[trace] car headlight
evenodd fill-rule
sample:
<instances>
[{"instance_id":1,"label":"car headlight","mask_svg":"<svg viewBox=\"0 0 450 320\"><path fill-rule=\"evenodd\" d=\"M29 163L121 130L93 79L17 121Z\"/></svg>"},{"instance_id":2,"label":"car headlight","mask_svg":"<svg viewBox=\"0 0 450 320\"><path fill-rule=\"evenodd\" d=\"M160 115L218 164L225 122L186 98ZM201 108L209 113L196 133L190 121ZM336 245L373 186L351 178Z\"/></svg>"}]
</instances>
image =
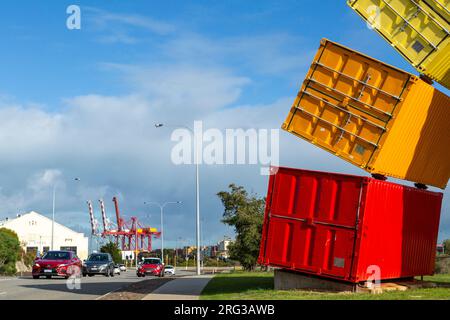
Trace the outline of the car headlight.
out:
<instances>
[{"instance_id":1,"label":"car headlight","mask_svg":"<svg viewBox=\"0 0 450 320\"><path fill-rule=\"evenodd\" d=\"M35 262L34 267L40 267L40 266L37 262L36 264Z\"/></svg>"},{"instance_id":2,"label":"car headlight","mask_svg":"<svg viewBox=\"0 0 450 320\"><path fill-rule=\"evenodd\" d=\"M58 265L58 267L66 267L69 265L65 264L62 264Z\"/></svg>"}]
</instances>

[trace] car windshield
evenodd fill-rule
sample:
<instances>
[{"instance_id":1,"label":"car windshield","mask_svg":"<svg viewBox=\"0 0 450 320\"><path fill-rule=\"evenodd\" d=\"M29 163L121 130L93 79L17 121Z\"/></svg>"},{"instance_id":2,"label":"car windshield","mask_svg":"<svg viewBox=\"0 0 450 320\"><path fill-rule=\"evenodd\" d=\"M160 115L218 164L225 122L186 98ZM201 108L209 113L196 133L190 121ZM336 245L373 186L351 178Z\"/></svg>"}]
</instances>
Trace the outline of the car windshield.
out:
<instances>
[{"instance_id":1,"label":"car windshield","mask_svg":"<svg viewBox=\"0 0 450 320\"><path fill-rule=\"evenodd\" d=\"M70 253L68 252L47 252L42 258L42 259L47 260L69 260L70 258Z\"/></svg>"},{"instance_id":2,"label":"car windshield","mask_svg":"<svg viewBox=\"0 0 450 320\"><path fill-rule=\"evenodd\" d=\"M144 259L143 264L160 264L160 259L156 258L152 258L148 259Z\"/></svg>"},{"instance_id":3,"label":"car windshield","mask_svg":"<svg viewBox=\"0 0 450 320\"><path fill-rule=\"evenodd\" d=\"M89 256L88 261L108 261L108 255L104 254L93 254Z\"/></svg>"},{"instance_id":4,"label":"car windshield","mask_svg":"<svg viewBox=\"0 0 450 320\"><path fill-rule=\"evenodd\" d=\"M168 265L164 268L169 269L173 269L173 266L169 265Z\"/></svg>"}]
</instances>

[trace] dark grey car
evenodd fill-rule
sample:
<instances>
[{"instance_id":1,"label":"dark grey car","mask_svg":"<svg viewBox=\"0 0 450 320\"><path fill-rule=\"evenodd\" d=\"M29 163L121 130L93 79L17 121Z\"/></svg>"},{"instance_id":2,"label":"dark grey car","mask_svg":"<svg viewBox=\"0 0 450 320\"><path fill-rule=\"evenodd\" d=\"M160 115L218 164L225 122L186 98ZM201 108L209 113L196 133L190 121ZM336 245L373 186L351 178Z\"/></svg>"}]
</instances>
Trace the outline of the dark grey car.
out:
<instances>
[{"instance_id":1,"label":"dark grey car","mask_svg":"<svg viewBox=\"0 0 450 320\"><path fill-rule=\"evenodd\" d=\"M114 277L114 272L115 264L110 254L108 253L94 253L89 256L87 260L84 261L83 266L83 276L93 276L97 274L101 274L108 277L109 276Z\"/></svg>"}]
</instances>

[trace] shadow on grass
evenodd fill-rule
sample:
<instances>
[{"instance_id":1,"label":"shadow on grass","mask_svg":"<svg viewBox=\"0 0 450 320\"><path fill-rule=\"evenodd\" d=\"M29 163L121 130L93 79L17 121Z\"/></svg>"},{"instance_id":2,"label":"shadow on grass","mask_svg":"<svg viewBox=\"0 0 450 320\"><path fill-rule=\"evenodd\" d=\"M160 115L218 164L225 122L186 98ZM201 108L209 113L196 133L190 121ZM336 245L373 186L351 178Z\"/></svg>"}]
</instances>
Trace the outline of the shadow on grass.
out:
<instances>
[{"instance_id":1,"label":"shadow on grass","mask_svg":"<svg viewBox=\"0 0 450 320\"><path fill-rule=\"evenodd\" d=\"M217 276L212 279L205 288L202 293L202 295L224 294L231 293L240 293L245 292L250 290L273 289L274 287L274 283L273 274L241 274L237 273L235 274L231 274L227 276Z\"/></svg>"},{"instance_id":2,"label":"shadow on grass","mask_svg":"<svg viewBox=\"0 0 450 320\"><path fill-rule=\"evenodd\" d=\"M440 288L450 288L450 282L446 282L432 281L425 281L424 279L424 283L427 284L433 285Z\"/></svg>"}]
</instances>

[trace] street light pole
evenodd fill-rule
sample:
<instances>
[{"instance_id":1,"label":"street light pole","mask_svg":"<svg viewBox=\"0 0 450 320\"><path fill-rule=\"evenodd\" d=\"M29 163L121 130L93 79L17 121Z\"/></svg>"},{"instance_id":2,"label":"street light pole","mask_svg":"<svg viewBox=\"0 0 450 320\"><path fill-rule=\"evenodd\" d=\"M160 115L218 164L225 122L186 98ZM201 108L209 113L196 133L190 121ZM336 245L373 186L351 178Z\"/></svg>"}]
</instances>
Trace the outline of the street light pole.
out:
<instances>
[{"instance_id":1,"label":"street light pole","mask_svg":"<svg viewBox=\"0 0 450 320\"><path fill-rule=\"evenodd\" d=\"M54 250L54 233L55 217L55 213L56 195L56 188L57 184L56 181L53 185L53 191L52 210L52 218L51 237L51 250ZM75 178L74 180L78 182L79 180L80 182L80 178Z\"/></svg>"},{"instance_id":2,"label":"street light pole","mask_svg":"<svg viewBox=\"0 0 450 320\"><path fill-rule=\"evenodd\" d=\"M55 211L56 193L56 182L53 186L53 192L52 209L52 221L51 238L51 250L54 250L54 233L55 215Z\"/></svg>"},{"instance_id":3,"label":"street light pole","mask_svg":"<svg viewBox=\"0 0 450 320\"><path fill-rule=\"evenodd\" d=\"M192 135L194 142L194 160L196 167L196 242L197 250L196 254L197 258L196 269L196 274L201 276L200 255L200 193L199 168L199 164L200 160L199 153L199 149L196 137L194 130L187 126L178 126L189 130ZM164 126L164 124L160 123L155 125L156 129Z\"/></svg>"},{"instance_id":4,"label":"street light pole","mask_svg":"<svg viewBox=\"0 0 450 320\"><path fill-rule=\"evenodd\" d=\"M196 166L196 226L197 258L196 271L197 275L201 275L200 262L200 253L201 249L200 238L200 202L199 181L199 161L198 146L197 142L195 142ZM195 138L195 133L194 135L194 140Z\"/></svg>"},{"instance_id":5,"label":"street light pole","mask_svg":"<svg viewBox=\"0 0 450 320\"><path fill-rule=\"evenodd\" d=\"M180 201L172 202L174 201L170 202L165 202L165 203L161 205L160 203L154 202L144 202L144 204L152 204L158 206L160 209L161 231L160 229L161 235L161 254L162 262L165 263L164 258L164 234L163 219L164 209L167 205L172 204L179 204L183 203Z\"/></svg>"}]
</instances>

